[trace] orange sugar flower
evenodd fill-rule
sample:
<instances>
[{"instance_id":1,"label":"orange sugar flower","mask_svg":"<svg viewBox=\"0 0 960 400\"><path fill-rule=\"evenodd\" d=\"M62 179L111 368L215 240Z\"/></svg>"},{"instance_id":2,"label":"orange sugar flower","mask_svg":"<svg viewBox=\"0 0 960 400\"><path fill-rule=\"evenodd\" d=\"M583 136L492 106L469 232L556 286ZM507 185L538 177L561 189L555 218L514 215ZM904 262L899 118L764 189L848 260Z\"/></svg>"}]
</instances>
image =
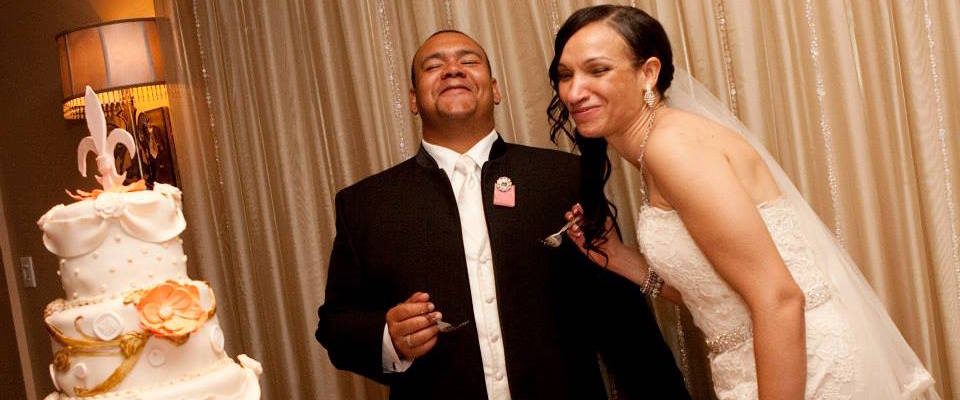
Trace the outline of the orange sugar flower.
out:
<instances>
[{"instance_id":1,"label":"orange sugar flower","mask_svg":"<svg viewBox=\"0 0 960 400\"><path fill-rule=\"evenodd\" d=\"M140 313L140 325L155 335L170 338L184 337L200 328L207 321L208 313L201 304L197 287L192 285L183 285L174 281L168 281L158 285L145 294L139 301L136 306Z\"/></svg>"}]
</instances>

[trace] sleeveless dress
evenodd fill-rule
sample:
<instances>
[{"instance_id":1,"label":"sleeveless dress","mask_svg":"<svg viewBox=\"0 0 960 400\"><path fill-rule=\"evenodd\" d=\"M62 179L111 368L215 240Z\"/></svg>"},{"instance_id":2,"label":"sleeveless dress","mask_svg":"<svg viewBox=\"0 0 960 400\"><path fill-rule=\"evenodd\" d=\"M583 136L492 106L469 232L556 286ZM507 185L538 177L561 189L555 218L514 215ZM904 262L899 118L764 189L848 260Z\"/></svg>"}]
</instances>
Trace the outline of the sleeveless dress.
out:
<instances>
[{"instance_id":1,"label":"sleeveless dress","mask_svg":"<svg viewBox=\"0 0 960 400\"><path fill-rule=\"evenodd\" d=\"M650 206L644 202L638 217L637 236L639 246L649 265L665 282L680 292L696 326L702 330L706 339L715 391L718 399L758 399L750 313L742 298L717 273L691 237L676 212ZM807 371L805 399L850 399L857 391L857 371L861 369L863 361L857 358L856 339L836 308L833 299L833 290L813 263L810 249L797 224L797 220L787 200L782 198L759 205L757 208L782 258L794 279L805 295L805 315Z\"/></svg>"}]
</instances>

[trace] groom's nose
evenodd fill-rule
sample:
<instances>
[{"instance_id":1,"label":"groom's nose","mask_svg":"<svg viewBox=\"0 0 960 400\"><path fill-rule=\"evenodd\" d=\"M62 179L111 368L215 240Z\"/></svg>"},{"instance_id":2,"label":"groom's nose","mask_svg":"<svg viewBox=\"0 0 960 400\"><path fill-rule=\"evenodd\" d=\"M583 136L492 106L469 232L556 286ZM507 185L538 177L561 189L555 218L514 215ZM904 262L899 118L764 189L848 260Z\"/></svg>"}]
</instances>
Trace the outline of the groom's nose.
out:
<instances>
[{"instance_id":1,"label":"groom's nose","mask_svg":"<svg viewBox=\"0 0 960 400\"><path fill-rule=\"evenodd\" d=\"M462 78L466 76L462 66L458 65L460 64L455 62L453 63L448 63L444 68L442 76L441 75L442 79L455 78Z\"/></svg>"}]
</instances>

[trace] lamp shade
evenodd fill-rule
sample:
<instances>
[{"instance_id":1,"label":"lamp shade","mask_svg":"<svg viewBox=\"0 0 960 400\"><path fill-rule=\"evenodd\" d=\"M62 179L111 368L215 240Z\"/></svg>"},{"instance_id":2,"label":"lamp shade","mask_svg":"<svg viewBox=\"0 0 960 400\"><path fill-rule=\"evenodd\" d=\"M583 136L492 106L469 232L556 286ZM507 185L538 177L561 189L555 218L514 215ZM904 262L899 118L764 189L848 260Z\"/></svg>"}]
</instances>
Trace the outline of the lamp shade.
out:
<instances>
[{"instance_id":1,"label":"lamp shade","mask_svg":"<svg viewBox=\"0 0 960 400\"><path fill-rule=\"evenodd\" d=\"M135 19L112 21L61 33L56 38L60 59L60 67L64 100L68 100L83 96L85 86L89 85L97 92L104 92L121 88L164 83L164 72L162 54L159 44L156 18Z\"/></svg>"},{"instance_id":2,"label":"lamp shade","mask_svg":"<svg viewBox=\"0 0 960 400\"><path fill-rule=\"evenodd\" d=\"M160 47L156 17L112 21L79 28L56 35L64 100L64 117L70 119L83 119L84 88L88 85L96 92L105 109L109 108L121 101L134 100L139 104L166 99L165 73L162 52Z\"/></svg>"}]
</instances>

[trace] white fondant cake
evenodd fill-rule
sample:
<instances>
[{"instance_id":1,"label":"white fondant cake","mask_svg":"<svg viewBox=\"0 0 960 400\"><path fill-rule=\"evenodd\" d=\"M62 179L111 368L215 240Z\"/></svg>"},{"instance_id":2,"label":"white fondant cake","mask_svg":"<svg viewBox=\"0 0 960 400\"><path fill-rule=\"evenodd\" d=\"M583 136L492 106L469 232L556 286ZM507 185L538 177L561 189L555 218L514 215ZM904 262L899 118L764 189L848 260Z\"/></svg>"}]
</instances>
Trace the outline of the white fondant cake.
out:
<instances>
[{"instance_id":1,"label":"white fondant cake","mask_svg":"<svg viewBox=\"0 0 960 400\"><path fill-rule=\"evenodd\" d=\"M92 135L80 143L80 171L85 175L85 158L87 151L95 150L104 190L81 194L74 204L55 206L38 221L46 248L60 258L59 274L67 297L48 304L44 319L53 340L54 361L50 366L51 377L58 391L46 399L260 399L258 378L262 371L258 362L241 354L236 363L224 352L224 337L215 314L216 298L207 283L189 279L180 234L186 226L181 207L180 190L172 186L158 183L150 190L122 186L113 166L112 145L126 141L116 130L107 138L104 123L101 136L97 135L103 119L102 110L97 121L98 101L88 87L88 124Z\"/></svg>"}]
</instances>

